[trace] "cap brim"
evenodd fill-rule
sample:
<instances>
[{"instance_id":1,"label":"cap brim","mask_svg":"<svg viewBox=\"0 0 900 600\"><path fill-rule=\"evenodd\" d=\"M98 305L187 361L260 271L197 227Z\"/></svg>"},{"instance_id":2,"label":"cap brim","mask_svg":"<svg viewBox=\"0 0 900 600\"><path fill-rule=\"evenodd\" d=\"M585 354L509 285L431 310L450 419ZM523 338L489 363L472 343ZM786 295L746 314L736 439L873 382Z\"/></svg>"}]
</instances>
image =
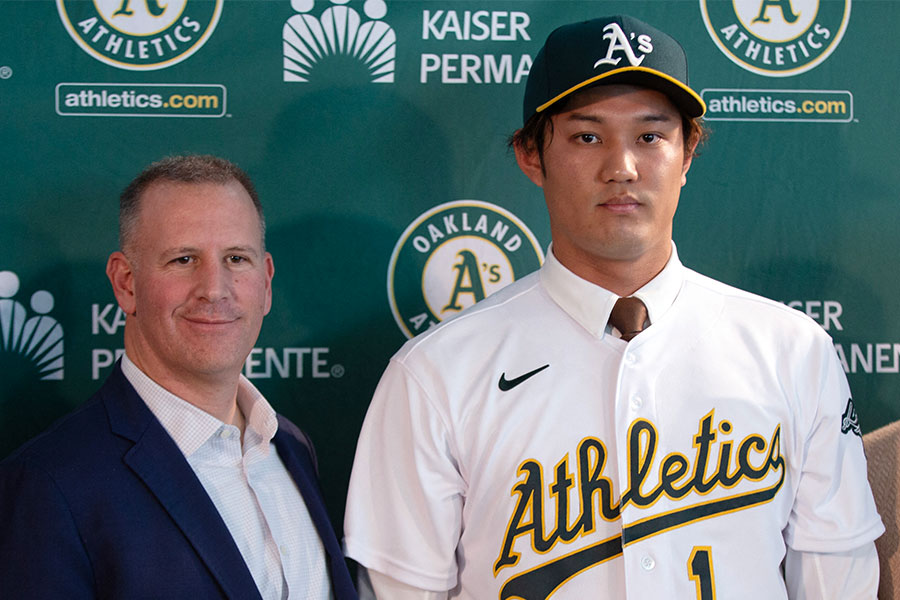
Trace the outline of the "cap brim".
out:
<instances>
[{"instance_id":1,"label":"cap brim","mask_svg":"<svg viewBox=\"0 0 900 600\"><path fill-rule=\"evenodd\" d=\"M702 116L706 110L706 105L702 98L689 87L676 79L657 70L644 67L634 67L630 66L604 73L588 79L570 88L538 107L535 112L539 113L575 92L596 85L619 83L636 85L653 89L665 94L682 110L690 117L694 118Z\"/></svg>"}]
</instances>

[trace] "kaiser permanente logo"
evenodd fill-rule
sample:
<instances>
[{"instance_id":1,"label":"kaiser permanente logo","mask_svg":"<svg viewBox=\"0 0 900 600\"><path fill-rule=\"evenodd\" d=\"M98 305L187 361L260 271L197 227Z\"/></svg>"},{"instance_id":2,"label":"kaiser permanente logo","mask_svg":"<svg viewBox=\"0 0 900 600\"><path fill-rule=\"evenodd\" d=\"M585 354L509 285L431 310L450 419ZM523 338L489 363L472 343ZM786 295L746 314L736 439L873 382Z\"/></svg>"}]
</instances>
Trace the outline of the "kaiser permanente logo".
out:
<instances>
[{"instance_id":1,"label":"kaiser permanente logo","mask_svg":"<svg viewBox=\"0 0 900 600\"><path fill-rule=\"evenodd\" d=\"M387 15L387 3L383 0L366 0L362 5L364 17L352 6L346 6L351 0L331 0L323 4L327 6L318 17L310 13L315 7L315 0L291 0L291 7L298 13L289 18L283 28L283 77L285 82L308 82L312 79L345 78L347 73L353 73L353 66L357 66L357 75L367 78L374 83L394 83L396 44L396 35L392 27L382 20Z\"/></svg>"},{"instance_id":2,"label":"kaiser permanente logo","mask_svg":"<svg viewBox=\"0 0 900 600\"><path fill-rule=\"evenodd\" d=\"M83 50L98 60L114 67L131 70L152 70L166 68L187 59L207 41L218 23L224 0L56 0L61 20L72 38Z\"/></svg>"},{"instance_id":3,"label":"kaiser permanente logo","mask_svg":"<svg viewBox=\"0 0 900 600\"><path fill-rule=\"evenodd\" d=\"M742 68L761 75L773 77L787 77L805 72L821 64L837 47L846 30L850 15L851 0L700 0L700 5L706 27L714 42L727 57Z\"/></svg>"},{"instance_id":4,"label":"kaiser permanente logo","mask_svg":"<svg viewBox=\"0 0 900 600\"><path fill-rule=\"evenodd\" d=\"M393 83L395 79L396 33L383 19L387 16L388 6L384 0L364 0L361 15L358 0L291 0L291 7L298 13L289 18L283 28L283 77L286 82L315 82L340 83L365 80L377 83ZM528 76L533 58L528 54L501 51L501 44L529 41L530 14L517 10L459 10L458 0L432 0L422 3L420 37L424 51L416 57L410 54L405 58L411 62L417 59L420 84L456 85L477 84L519 84ZM320 6L326 6L318 16L314 15ZM505 2L503 8L514 3Z\"/></svg>"},{"instance_id":5,"label":"kaiser permanente logo","mask_svg":"<svg viewBox=\"0 0 900 600\"><path fill-rule=\"evenodd\" d=\"M410 338L443 320L452 316L540 267L543 260L543 253L535 237L525 224L509 211L490 203L474 200L459 200L434 207L422 214L409 225L396 244L390 260L387 281L388 294L392 312L399 327Z\"/></svg>"},{"instance_id":6,"label":"kaiser permanente logo","mask_svg":"<svg viewBox=\"0 0 900 600\"><path fill-rule=\"evenodd\" d=\"M4 373L20 375L24 373L42 380L62 380L64 373L63 340L63 327L50 313L54 307L54 296L46 290L35 291L30 298L30 311L15 297L21 287L18 276L13 271L0 271L0 356Z\"/></svg>"}]
</instances>

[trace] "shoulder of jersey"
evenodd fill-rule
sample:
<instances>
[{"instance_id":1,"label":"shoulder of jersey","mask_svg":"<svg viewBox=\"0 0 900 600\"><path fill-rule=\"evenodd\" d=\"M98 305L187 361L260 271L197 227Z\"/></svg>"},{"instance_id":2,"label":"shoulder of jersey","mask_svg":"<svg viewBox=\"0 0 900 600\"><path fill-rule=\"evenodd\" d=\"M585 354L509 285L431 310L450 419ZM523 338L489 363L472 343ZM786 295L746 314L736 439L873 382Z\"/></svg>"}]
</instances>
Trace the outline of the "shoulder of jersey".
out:
<instances>
[{"instance_id":1,"label":"shoulder of jersey","mask_svg":"<svg viewBox=\"0 0 900 600\"><path fill-rule=\"evenodd\" d=\"M789 331L799 331L807 330L814 335L820 335L830 339L830 337L818 323L804 313L779 302L754 293L743 290L701 274L686 268L685 285L696 285L712 293L722 296L727 309L738 311L749 319L756 319L755 326L762 326L769 325L785 328Z\"/></svg>"},{"instance_id":2,"label":"shoulder of jersey","mask_svg":"<svg viewBox=\"0 0 900 600\"><path fill-rule=\"evenodd\" d=\"M519 316L509 310L513 301L536 290L539 286L539 270L512 283L481 301L420 334L405 343L394 357L399 359L417 350L424 350L432 345L450 343L453 338L463 337L473 343L478 343L474 336L481 334L490 335L491 331L496 331L503 326L503 322L520 322Z\"/></svg>"}]
</instances>

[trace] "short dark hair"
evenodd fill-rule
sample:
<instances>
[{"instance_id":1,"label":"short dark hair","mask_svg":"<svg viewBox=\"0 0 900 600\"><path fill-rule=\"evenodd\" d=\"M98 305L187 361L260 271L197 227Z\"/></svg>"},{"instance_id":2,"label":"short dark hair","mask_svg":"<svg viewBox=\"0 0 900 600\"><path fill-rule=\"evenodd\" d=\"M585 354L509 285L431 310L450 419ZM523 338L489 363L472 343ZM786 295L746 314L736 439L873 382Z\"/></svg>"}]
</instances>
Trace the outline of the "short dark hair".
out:
<instances>
[{"instance_id":1,"label":"short dark hair","mask_svg":"<svg viewBox=\"0 0 900 600\"><path fill-rule=\"evenodd\" d=\"M140 215L140 205L141 197L152 184L162 181L189 183L213 183L225 185L235 180L246 190L258 214L260 225L260 231L264 247L265 241L265 221L262 207L254 186L248 175L235 164L225 159L210 155L182 155L167 157L151 164L129 183L120 196L119 225L119 244L123 251L130 242Z\"/></svg>"},{"instance_id":2,"label":"short dark hair","mask_svg":"<svg viewBox=\"0 0 900 600\"><path fill-rule=\"evenodd\" d=\"M530 117L523 127L508 138L508 147L512 148L518 146L528 152L537 151L543 172L544 166L544 150L548 132L552 138L553 132L552 117L566 110L570 97L556 106L552 106L547 110L536 113ZM692 158L699 155L699 147L709 138L709 130L703 123L701 117L691 117L679 109L682 120L684 147L686 157L690 150Z\"/></svg>"}]
</instances>

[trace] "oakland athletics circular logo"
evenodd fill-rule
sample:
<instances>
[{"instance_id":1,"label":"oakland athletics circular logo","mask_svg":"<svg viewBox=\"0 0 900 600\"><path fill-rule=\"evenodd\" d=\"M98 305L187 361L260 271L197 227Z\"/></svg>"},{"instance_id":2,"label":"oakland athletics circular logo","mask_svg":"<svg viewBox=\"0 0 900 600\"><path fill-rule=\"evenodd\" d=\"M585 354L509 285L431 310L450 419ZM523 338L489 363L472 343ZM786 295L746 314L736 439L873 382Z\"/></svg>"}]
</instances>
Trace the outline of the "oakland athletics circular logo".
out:
<instances>
[{"instance_id":1,"label":"oakland athletics circular logo","mask_svg":"<svg viewBox=\"0 0 900 600\"><path fill-rule=\"evenodd\" d=\"M849 20L851 0L734 0L730 2L715 0L700 0L701 9L707 30L719 49L731 60L743 68L758 74L773 77L785 77L799 74L818 66L834 51L844 34Z\"/></svg>"},{"instance_id":2,"label":"oakland athletics circular logo","mask_svg":"<svg viewBox=\"0 0 900 600\"><path fill-rule=\"evenodd\" d=\"M421 215L403 232L392 253L387 278L388 294L394 318L405 335L411 337L452 316L521 277L539 268L543 260L543 253L534 235L515 215L497 205L475 200L459 200L434 207Z\"/></svg>"},{"instance_id":3,"label":"oakland athletics circular logo","mask_svg":"<svg viewBox=\"0 0 900 600\"><path fill-rule=\"evenodd\" d=\"M223 0L56 0L59 13L65 27L77 44L91 56L109 65L128 70L152 70L166 68L188 58L205 43L215 28L222 10Z\"/></svg>"}]
</instances>

